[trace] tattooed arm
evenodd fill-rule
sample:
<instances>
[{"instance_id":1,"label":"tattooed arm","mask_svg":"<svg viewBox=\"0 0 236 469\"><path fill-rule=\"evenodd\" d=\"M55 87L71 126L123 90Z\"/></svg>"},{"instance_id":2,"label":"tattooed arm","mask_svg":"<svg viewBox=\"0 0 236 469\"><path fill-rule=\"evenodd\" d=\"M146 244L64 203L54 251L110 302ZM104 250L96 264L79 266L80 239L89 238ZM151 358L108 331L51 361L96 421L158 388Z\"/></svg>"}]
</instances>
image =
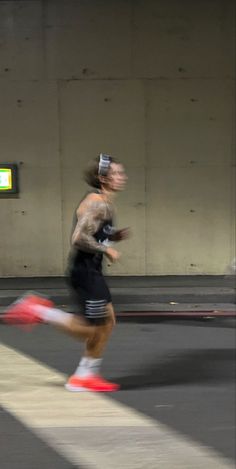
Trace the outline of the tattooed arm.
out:
<instances>
[{"instance_id":1,"label":"tattooed arm","mask_svg":"<svg viewBox=\"0 0 236 469\"><path fill-rule=\"evenodd\" d=\"M72 244L78 248L83 251L90 252L97 252L106 253L107 247L97 242L94 236L102 222L106 219L112 217L112 209L108 204L104 202L103 198L99 195L91 194L84 200L80 206L77 211L77 224L75 228L74 232L72 236Z\"/></svg>"}]
</instances>

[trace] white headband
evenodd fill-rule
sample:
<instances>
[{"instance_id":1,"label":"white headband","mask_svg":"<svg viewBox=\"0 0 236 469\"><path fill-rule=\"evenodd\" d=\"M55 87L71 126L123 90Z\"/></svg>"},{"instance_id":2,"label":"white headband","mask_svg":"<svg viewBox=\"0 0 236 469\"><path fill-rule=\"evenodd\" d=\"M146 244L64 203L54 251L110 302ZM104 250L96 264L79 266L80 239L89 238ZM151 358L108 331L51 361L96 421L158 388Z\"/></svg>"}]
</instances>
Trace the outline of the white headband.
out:
<instances>
[{"instance_id":1,"label":"white headband","mask_svg":"<svg viewBox=\"0 0 236 469\"><path fill-rule=\"evenodd\" d=\"M111 162L111 157L108 155L102 154L101 152L100 156L98 172L98 175L105 176L107 175Z\"/></svg>"}]
</instances>

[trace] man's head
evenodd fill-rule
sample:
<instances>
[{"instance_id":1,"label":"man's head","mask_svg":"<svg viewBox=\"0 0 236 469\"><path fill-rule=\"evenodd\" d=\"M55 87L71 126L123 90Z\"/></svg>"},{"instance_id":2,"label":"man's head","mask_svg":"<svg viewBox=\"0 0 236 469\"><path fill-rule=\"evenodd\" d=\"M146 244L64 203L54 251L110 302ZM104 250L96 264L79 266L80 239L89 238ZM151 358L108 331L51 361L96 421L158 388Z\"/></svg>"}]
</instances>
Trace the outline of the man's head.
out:
<instances>
[{"instance_id":1,"label":"man's head","mask_svg":"<svg viewBox=\"0 0 236 469\"><path fill-rule=\"evenodd\" d=\"M104 154L100 154L95 160L85 173L85 179L88 184L93 187L110 191L115 192L123 190L127 179L124 169L123 165L114 158L109 155Z\"/></svg>"}]
</instances>

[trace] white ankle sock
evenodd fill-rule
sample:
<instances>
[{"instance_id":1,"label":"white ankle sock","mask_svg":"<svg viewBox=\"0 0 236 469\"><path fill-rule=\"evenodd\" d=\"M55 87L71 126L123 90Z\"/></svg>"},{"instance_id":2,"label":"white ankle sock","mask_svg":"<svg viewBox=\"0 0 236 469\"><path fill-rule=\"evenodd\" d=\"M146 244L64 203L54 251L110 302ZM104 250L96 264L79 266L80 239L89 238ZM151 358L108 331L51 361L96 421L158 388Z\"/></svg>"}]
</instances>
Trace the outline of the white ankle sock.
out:
<instances>
[{"instance_id":1,"label":"white ankle sock","mask_svg":"<svg viewBox=\"0 0 236 469\"><path fill-rule=\"evenodd\" d=\"M68 313L65 312L56 308L52 308L37 304L39 305L36 305L32 306L32 310L39 315L42 320L49 323L61 325L67 325L71 320L72 314Z\"/></svg>"},{"instance_id":2,"label":"white ankle sock","mask_svg":"<svg viewBox=\"0 0 236 469\"><path fill-rule=\"evenodd\" d=\"M99 373L102 361L101 357L96 359L89 357L87 359L87 365L89 372L89 374L94 374L94 375Z\"/></svg>"},{"instance_id":3,"label":"white ankle sock","mask_svg":"<svg viewBox=\"0 0 236 469\"><path fill-rule=\"evenodd\" d=\"M74 375L75 374L77 376L83 377L87 375L89 375L88 374L87 357L82 357L79 363L79 365L75 371Z\"/></svg>"},{"instance_id":4,"label":"white ankle sock","mask_svg":"<svg viewBox=\"0 0 236 469\"><path fill-rule=\"evenodd\" d=\"M102 362L102 358L96 359L89 357L82 357L82 359L80 361L79 365L76 370L74 374L78 376L83 377L93 374L94 375L99 373L100 367Z\"/></svg>"}]
</instances>

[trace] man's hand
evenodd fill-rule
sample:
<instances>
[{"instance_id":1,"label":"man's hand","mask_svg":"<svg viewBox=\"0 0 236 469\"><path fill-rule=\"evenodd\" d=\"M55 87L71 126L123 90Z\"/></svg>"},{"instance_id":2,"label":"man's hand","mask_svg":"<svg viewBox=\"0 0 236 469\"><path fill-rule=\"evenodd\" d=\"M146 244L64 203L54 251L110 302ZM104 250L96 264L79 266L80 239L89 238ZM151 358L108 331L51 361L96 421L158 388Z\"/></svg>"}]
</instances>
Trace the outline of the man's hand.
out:
<instances>
[{"instance_id":1,"label":"man's hand","mask_svg":"<svg viewBox=\"0 0 236 469\"><path fill-rule=\"evenodd\" d=\"M109 261L113 263L117 261L120 257L120 253L116 250L110 247L105 251L105 255L108 257Z\"/></svg>"},{"instance_id":2,"label":"man's hand","mask_svg":"<svg viewBox=\"0 0 236 469\"><path fill-rule=\"evenodd\" d=\"M128 228L123 228L125 229L121 229L116 231L115 232L111 237L111 240L116 242L119 241L126 239L130 237L130 229Z\"/></svg>"}]
</instances>

